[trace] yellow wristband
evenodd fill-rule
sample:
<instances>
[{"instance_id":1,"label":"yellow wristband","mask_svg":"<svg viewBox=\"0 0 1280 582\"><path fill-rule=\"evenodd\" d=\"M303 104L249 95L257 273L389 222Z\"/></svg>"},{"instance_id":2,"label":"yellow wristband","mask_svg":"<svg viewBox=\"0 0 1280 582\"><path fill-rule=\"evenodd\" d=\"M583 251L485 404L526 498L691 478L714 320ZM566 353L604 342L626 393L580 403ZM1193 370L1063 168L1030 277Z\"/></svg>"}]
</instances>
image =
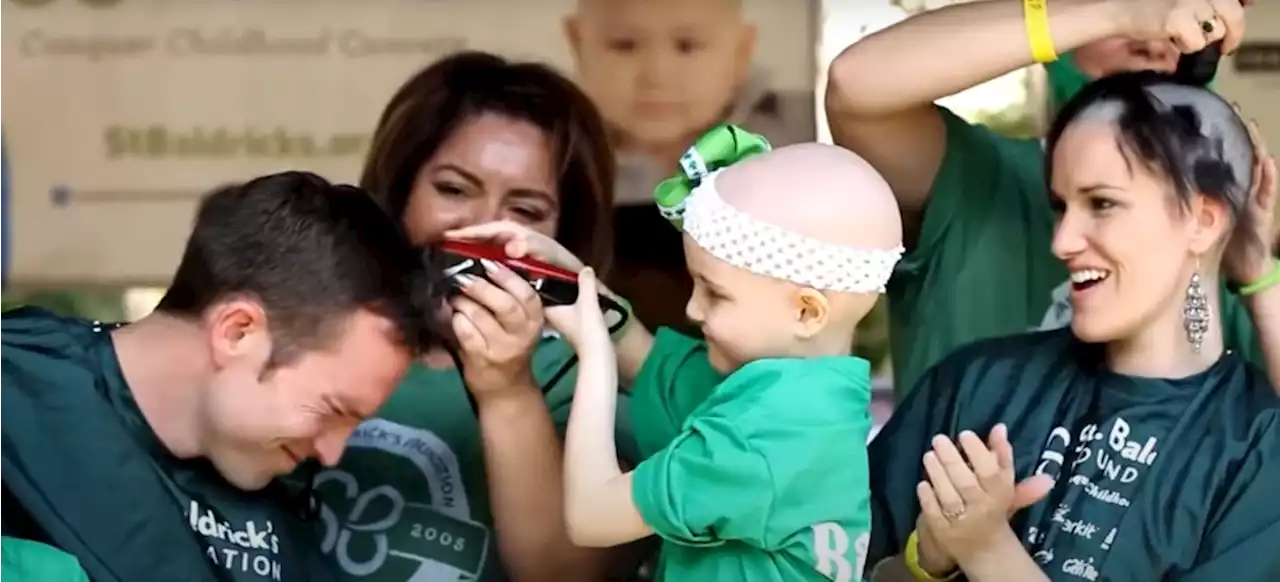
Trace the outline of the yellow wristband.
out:
<instances>
[{"instance_id":1,"label":"yellow wristband","mask_svg":"<svg viewBox=\"0 0 1280 582\"><path fill-rule=\"evenodd\" d=\"M1058 58L1049 29L1049 21L1047 11L1047 0L1023 0L1025 24L1026 32L1034 60L1038 63L1049 63L1057 60Z\"/></svg>"},{"instance_id":2,"label":"yellow wristband","mask_svg":"<svg viewBox=\"0 0 1280 582\"><path fill-rule=\"evenodd\" d=\"M1256 294L1275 286L1280 285L1280 259L1276 259L1274 267L1270 273L1244 287L1240 288L1239 293L1242 296L1248 296Z\"/></svg>"},{"instance_id":3,"label":"yellow wristband","mask_svg":"<svg viewBox=\"0 0 1280 582\"><path fill-rule=\"evenodd\" d=\"M941 582L954 579L959 575L960 571L957 569L945 577L941 578L935 577L921 567L919 560L919 543L917 531L913 530L908 538L903 558L906 566L915 579L924 582Z\"/></svg>"}]
</instances>

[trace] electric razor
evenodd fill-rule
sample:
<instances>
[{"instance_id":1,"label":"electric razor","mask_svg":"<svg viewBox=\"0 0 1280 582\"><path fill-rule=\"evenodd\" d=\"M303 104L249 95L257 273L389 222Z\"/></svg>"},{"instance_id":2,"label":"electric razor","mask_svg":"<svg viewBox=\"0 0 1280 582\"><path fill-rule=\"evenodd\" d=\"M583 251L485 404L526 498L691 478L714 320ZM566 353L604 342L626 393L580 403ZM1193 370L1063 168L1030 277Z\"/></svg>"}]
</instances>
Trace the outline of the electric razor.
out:
<instances>
[{"instance_id":1,"label":"electric razor","mask_svg":"<svg viewBox=\"0 0 1280 582\"><path fill-rule=\"evenodd\" d=\"M577 301L579 290L577 273L531 258L512 258L507 255L502 247L483 243L449 240L433 247L430 252L430 259L436 272L447 280L450 295L460 292L457 275L468 275L493 282L481 261L486 260L501 264L526 280L538 294L544 306L561 306L572 305ZM599 295L599 302L610 332L615 332L624 326L630 316L627 310L617 301L604 295Z\"/></svg>"}]
</instances>

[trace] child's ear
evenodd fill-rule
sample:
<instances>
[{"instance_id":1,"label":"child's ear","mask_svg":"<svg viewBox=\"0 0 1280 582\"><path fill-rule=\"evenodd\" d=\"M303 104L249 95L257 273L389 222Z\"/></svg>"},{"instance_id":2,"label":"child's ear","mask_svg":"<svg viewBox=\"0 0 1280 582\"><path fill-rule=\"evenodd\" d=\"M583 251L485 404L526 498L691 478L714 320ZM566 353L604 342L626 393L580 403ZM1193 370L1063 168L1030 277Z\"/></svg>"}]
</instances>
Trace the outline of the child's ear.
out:
<instances>
[{"instance_id":1,"label":"child's ear","mask_svg":"<svg viewBox=\"0 0 1280 582\"><path fill-rule=\"evenodd\" d=\"M576 15L571 14L565 17L562 22L563 33L572 55L575 60L580 60L581 42L580 24Z\"/></svg>"},{"instance_id":2,"label":"child's ear","mask_svg":"<svg viewBox=\"0 0 1280 582\"><path fill-rule=\"evenodd\" d=\"M827 324L831 316L831 307L830 302L824 294L812 288L805 287L798 290L795 295L795 302L797 325L797 335L804 339L808 339L817 335Z\"/></svg>"},{"instance_id":3,"label":"child's ear","mask_svg":"<svg viewBox=\"0 0 1280 582\"><path fill-rule=\"evenodd\" d=\"M741 29L736 54L736 60L735 64L739 85L744 84L747 80L751 71L757 37L757 30L755 26L751 24L743 23Z\"/></svg>"}]
</instances>

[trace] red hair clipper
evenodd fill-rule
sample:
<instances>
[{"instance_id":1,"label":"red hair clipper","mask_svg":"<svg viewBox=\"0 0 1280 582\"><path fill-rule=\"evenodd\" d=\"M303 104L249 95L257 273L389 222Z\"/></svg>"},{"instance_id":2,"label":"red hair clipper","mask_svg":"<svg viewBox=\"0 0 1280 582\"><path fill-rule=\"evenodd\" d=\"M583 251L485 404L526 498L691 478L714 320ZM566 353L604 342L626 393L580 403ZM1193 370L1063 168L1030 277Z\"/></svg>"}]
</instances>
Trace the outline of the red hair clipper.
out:
<instances>
[{"instance_id":1,"label":"red hair clipper","mask_svg":"<svg viewBox=\"0 0 1280 582\"><path fill-rule=\"evenodd\" d=\"M433 248L432 257L437 272L442 274L450 283L450 293L457 293L456 275L465 274L490 281L489 275L481 263L482 259L502 264L525 279L538 294L545 306L556 306L571 305L577 301L579 288L577 273L531 258L512 258L507 255L502 247L483 243L449 240ZM615 300L602 294L598 298L611 334L624 326L630 316L627 310Z\"/></svg>"}]
</instances>

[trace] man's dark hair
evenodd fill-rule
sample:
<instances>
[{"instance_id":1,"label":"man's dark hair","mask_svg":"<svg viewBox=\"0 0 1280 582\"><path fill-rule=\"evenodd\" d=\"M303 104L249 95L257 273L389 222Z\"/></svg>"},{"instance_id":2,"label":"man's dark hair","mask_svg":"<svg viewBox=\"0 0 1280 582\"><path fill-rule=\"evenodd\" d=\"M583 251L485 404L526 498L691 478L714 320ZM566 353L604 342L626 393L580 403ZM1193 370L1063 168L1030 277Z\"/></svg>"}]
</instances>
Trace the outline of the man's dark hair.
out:
<instances>
[{"instance_id":1,"label":"man's dark hair","mask_svg":"<svg viewBox=\"0 0 1280 582\"><path fill-rule=\"evenodd\" d=\"M207 195L201 202L180 265L157 311L183 317L198 317L215 303L237 296L248 296L264 305L273 339L272 364L283 364L304 351L326 347L334 338L335 328L358 309L366 309L392 320L408 348L419 351L437 343L436 309L422 252L412 247L399 225L364 191L353 186L335 185L310 172L283 172L220 188Z\"/></svg>"},{"instance_id":2,"label":"man's dark hair","mask_svg":"<svg viewBox=\"0 0 1280 582\"><path fill-rule=\"evenodd\" d=\"M416 73L400 87L382 111L359 183L394 216L401 220L420 169L458 129L481 114L493 114L533 124L544 132L553 146L554 173L561 198L561 218L554 238L599 273L605 273L612 257L612 222L615 161L603 120L590 98L570 80L542 63L510 61L492 54L468 50L442 58Z\"/></svg>"}]
</instances>

